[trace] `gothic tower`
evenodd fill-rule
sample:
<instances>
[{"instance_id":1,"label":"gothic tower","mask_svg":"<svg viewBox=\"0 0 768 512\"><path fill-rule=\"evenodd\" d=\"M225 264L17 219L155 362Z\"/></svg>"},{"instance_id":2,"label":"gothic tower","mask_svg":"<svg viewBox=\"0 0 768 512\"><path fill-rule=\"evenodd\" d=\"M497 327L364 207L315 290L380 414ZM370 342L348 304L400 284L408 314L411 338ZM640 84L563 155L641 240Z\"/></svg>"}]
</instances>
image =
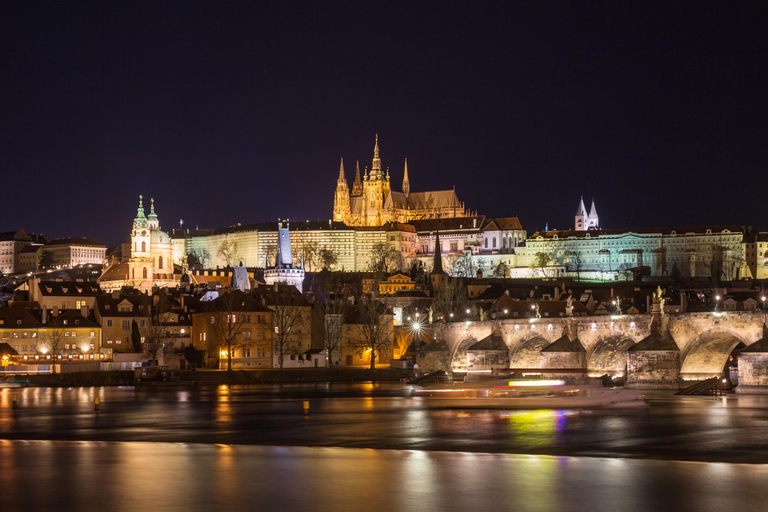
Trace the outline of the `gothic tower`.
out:
<instances>
[{"instance_id":1,"label":"gothic tower","mask_svg":"<svg viewBox=\"0 0 768 512\"><path fill-rule=\"evenodd\" d=\"M600 229L599 226L599 219L596 210L594 198L591 205L590 212L587 219L587 229L592 230L592 229L596 230Z\"/></svg>"},{"instance_id":2,"label":"gothic tower","mask_svg":"<svg viewBox=\"0 0 768 512\"><path fill-rule=\"evenodd\" d=\"M584 231L588 229L587 226L588 215L582 197L579 204L575 217L575 231Z\"/></svg>"},{"instance_id":3,"label":"gothic tower","mask_svg":"<svg viewBox=\"0 0 768 512\"><path fill-rule=\"evenodd\" d=\"M333 218L334 222L339 222L350 223L350 195L344 172L343 159L342 157L340 165L339 178L338 177L334 201Z\"/></svg>"},{"instance_id":4,"label":"gothic tower","mask_svg":"<svg viewBox=\"0 0 768 512\"><path fill-rule=\"evenodd\" d=\"M404 171L404 177L402 187L403 194L407 197L409 196L410 188L408 173L407 161L407 157L405 158Z\"/></svg>"},{"instance_id":5,"label":"gothic tower","mask_svg":"<svg viewBox=\"0 0 768 512\"><path fill-rule=\"evenodd\" d=\"M366 177L363 186L363 205L364 225L371 226L377 226L382 225L384 220L382 217L384 201L390 192L390 184L388 175L385 176L381 168L381 160L379 154L378 139L378 135L376 135L373 160L370 173L366 173Z\"/></svg>"},{"instance_id":6,"label":"gothic tower","mask_svg":"<svg viewBox=\"0 0 768 512\"><path fill-rule=\"evenodd\" d=\"M358 197L363 195L363 188L359 168L359 159L356 164L356 172L351 195L354 197Z\"/></svg>"}]
</instances>

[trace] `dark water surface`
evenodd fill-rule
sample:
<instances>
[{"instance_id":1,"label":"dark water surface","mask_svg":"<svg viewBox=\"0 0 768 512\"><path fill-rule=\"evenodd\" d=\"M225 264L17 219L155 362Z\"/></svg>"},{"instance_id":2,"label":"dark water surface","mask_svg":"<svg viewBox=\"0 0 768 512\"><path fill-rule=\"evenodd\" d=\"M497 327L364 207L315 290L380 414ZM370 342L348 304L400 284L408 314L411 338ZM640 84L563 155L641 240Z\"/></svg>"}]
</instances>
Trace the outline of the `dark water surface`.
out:
<instances>
[{"instance_id":1,"label":"dark water surface","mask_svg":"<svg viewBox=\"0 0 768 512\"><path fill-rule=\"evenodd\" d=\"M410 398L410 388L396 385L326 384L175 389L115 388L42 388L0 389L0 511L27 510L362 510L533 510L537 511L746 510L768 510L768 441L768 397L674 397L667 393L649 394L650 407L637 409L511 411L442 409L421 398ZM310 400L310 416L303 417L302 401ZM95 413L92 399L100 397L100 410ZM12 409L12 394L18 394L18 408Z\"/></svg>"},{"instance_id":2,"label":"dark water surface","mask_svg":"<svg viewBox=\"0 0 768 512\"><path fill-rule=\"evenodd\" d=\"M768 463L768 396L697 397L675 397L668 393L650 395L650 407L637 409L505 411L499 410L466 410L431 408L433 402L410 397L410 387L395 385L350 384L278 385L180 389L110 388L44 388L0 389L0 438L34 440L88 440L353 447L587 456L654 458L681 460ZM310 400L310 416L303 417L302 401ZM100 411L93 412L93 397L100 397ZM11 409L12 393L18 394L18 409Z\"/></svg>"}]
</instances>

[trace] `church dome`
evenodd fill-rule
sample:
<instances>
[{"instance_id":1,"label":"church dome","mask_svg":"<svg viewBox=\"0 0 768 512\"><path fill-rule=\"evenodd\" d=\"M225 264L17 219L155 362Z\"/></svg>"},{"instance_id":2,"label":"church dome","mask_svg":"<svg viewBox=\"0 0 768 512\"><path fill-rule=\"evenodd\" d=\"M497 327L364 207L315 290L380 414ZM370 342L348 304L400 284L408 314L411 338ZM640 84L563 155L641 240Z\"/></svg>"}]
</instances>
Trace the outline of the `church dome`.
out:
<instances>
[{"instance_id":1,"label":"church dome","mask_svg":"<svg viewBox=\"0 0 768 512\"><path fill-rule=\"evenodd\" d=\"M150 242L153 247L156 247L162 245L171 245L171 240L168 234L163 231L159 230L152 230L151 235Z\"/></svg>"}]
</instances>

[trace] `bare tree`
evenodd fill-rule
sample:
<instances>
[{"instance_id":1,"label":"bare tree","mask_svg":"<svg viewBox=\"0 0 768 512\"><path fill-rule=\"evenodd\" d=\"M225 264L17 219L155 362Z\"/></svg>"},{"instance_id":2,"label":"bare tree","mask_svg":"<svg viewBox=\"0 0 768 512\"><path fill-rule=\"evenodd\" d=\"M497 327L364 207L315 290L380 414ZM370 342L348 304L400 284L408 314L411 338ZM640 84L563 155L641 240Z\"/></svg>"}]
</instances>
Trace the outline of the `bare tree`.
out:
<instances>
[{"instance_id":1,"label":"bare tree","mask_svg":"<svg viewBox=\"0 0 768 512\"><path fill-rule=\"evenodd\" d=\"M55 321L40 329L40 334L38 338L38 348L41 353L45 355L51 354L53 362L50 370L55 373L56 358L63 353L63 349L65 337L65 331L60 325L54 325Z\"/></svg>"},{"instance_id":2,"label":"bare tree","mask_svg":"<svg viewBox=\"0 0 768 512\"><path fill-rule=\"evenodd\" d=\"M301 253L296 257L300 258L302 253L303 254L305 266L309 272L313 272L319 264L319 253L320 249L316 241L307 240L301 246Z\"/></svg>"},{"instance_id":3,"label":"bare tree","mask_svg":"<svg viewBox=\"0 0 768 512\"><path fill-rule=\"evenodd\" d=\"M211 259L210 254L208 250L203 248L191 249L187 254L188 262L189 266L193 268L199 265L203 268L206 268L208 264L210 264Z\"/></svg>"},{"instance_id":4,"label":"bare tree","mask_svg":"<svg viewBox=\"0 0 768 512\"><path fill-rule=\"evenodd\" d=\"M455 278L449 280L446 286L442 287L435 292L435 296L432 305L436 314L436 320L442 319L448 322L454 321L463 318L462 313L466 310L468 303L466 288L461 278Z\"/></svg>"},{"instance_id":5,"label":"bare tree","mask_svg":"<svg viewBox=\"0 0 768 512\"><path fill-rule=\"evenodd\" d=\"M319 257L320 265L323 270L330 270L338 264L338 258L336 253L333 249L329 248L324 248L319 251Z\"/></svg>"},{"instance_id":6,"label":"bare tree","mask_svg":"<svg viewBox=\"0 0 768 512\"><path fill-rule=\"evenodd\" d=\"M228 267L233 266L237 257L238 249L237 242L233 240L225 239L220 245L216 254L225 261L225 266Z\"/></svg>"},{"instance_id":7,"label":"bare tree","mask_svg":"<svg viewBox=\"0 0 768 512\"><path fill-rule=\"evenodd\" d=\"M381 242L374 245L371 250L371 257L369 265L369 270L381 274L386 274L400 269L402 261L401 253L395 248L390 245L386 242Z\"/></svg>"},{"instance_id":8,"label":"bare tree","mask_svg":"<svg viewBox=\"0 0 768 512\"><path fill-rule=\"evenodd\" d=\"M223 293L211 303L214 312L212 330L213 337L219 348L219 353L227 353L227 371L232 372L232 358L236 350L244 346L241 333L246 322L246 313L253 299L248 295L238 290L232 290Z\"/></svg>"},{"instance_id":9,"label":"bare tree","mask_svg":"<svg viewBox=\"0 0 768 512\"><path fill-rule=\"evenodd\" d=\"M394 322L393 315L388 312L385 305L374 299L372 295L368 295L360 306L360 323L358 323L358 328L360 332L360 349L366 351L370 352L370 369L375 369L375 365L377 357L383 357L389 353L389 349L392 344L394 332Z\"/></svg>"},{"instance_id":10,"label":"bare tree","mask_svg":"<svg viewBox=\"0 0 768 512\"><path fill-rule=\"evenodd\" d=\"M10 279L1 272L0 273L0 307L5 307L10 299L14 297L14 292L13 285Z\"/></svg>"},{"instance_id":11,"label":"bare tree","mask_svg":"<svg viewBox=\"0 0 768 512\"><path fill-rule=\"evenodd\" d=\"M285 356L290 352L292 342L296 341L296 334L291 332L302 313L302 309L308 309L308 305L299 291L293 286L280 286L276 283L264 291L262 296L267 307L273 311L272 315L274 331L273 337L274 345L274 353L277 357L279 369L283 369Z\"/></svg>"},{"instance_id":12,"label":"bare tree","mask_svg":"<svg viewBox=\"0 0 768 512\"><path fill-rule=\"evenodd\" d=\"M500 278L504 278L508 277L509 273L509 267L505 262L500 260L497 265L493 266L493 277Z\"/></svg>"},{"instance_id":13,"label":"bare tree","mask_svg":"<svg viewBox=\"0 0 768 512\"><path fill-rule=\"evenodd\" d=\"M147 305L146 310L146 316L142 319L139 329L141 336L141 344L145 357L149 360L151 364L158 365L160 357L165 354L167 348L163 336L162 318L166 310L168 305L164 296L155 295L153 298L156 303Z\"/></svg>"},{"instance_id":14,"label":"bare tree","mask_svg":"<svg viewBox=\"0 0 768 512\"><path fill-rule=\"evenodd\" d=\"M313 328L322 334L323 343L326 351L326 366L331 367L333 362L333 354L337 351L341 352L342 333L345 316L350 307L350 300L351 295L348 289L341 280L333 278L339 273L326 273L320 284L320 300L313 306L319 309L318 314L313 316L314 323Z\"/></svg>"}]
</instances>

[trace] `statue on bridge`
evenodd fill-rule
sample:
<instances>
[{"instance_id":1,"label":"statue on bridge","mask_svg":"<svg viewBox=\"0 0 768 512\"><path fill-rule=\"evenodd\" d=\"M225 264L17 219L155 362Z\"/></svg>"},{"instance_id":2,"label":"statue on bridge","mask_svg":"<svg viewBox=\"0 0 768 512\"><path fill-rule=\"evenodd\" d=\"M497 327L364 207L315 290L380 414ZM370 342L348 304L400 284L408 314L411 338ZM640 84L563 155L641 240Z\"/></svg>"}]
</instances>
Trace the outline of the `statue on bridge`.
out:
<instances>
[{"instance_id":1,"label":"statue on bridge","mask_svg":"<svg viewBox=\"0 0 768 512\"><path fill-rule=\"evenodd\" d=\"M653 302L654 306L653 308L653 312L657 312L664 315L664 306L665 300L663 297L663 293L659 285L653 295Z\"/></svg>"}]
</instances>

